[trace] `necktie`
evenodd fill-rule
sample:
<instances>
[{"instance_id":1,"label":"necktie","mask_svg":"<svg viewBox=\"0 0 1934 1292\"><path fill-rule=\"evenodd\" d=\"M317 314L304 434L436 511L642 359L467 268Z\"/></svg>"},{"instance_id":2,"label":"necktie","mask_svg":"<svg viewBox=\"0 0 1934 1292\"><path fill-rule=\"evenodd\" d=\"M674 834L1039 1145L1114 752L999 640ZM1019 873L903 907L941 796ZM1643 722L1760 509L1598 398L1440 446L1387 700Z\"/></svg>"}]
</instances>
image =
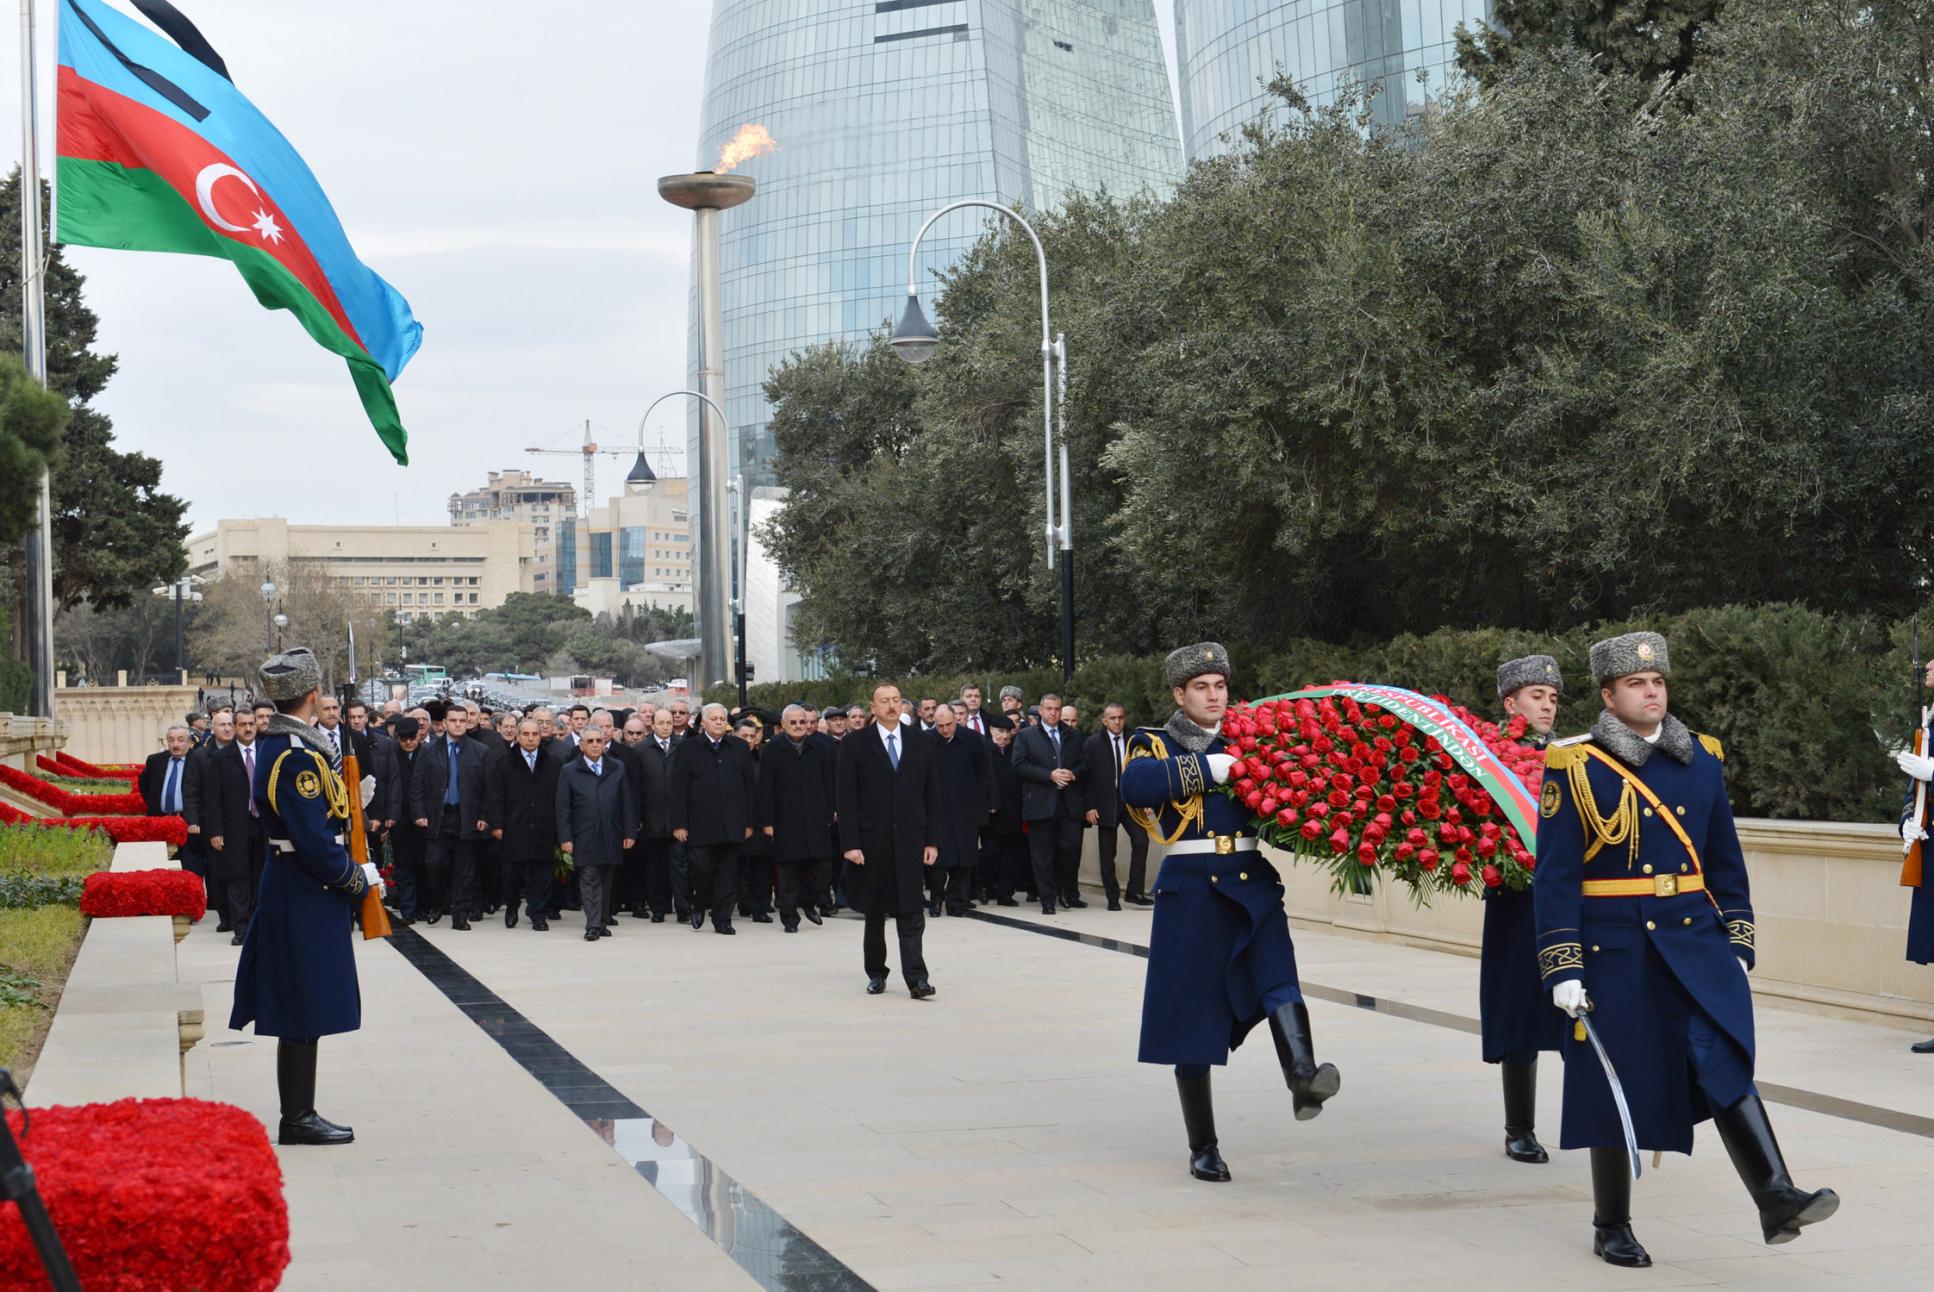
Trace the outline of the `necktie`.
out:
<instances>
[{"instance_id":1,"label":"necktie","mask_svg":"<svg viewBox=\"0 0 1934 1292\"><path fill-rule=\"evenodd\" d=\"M1061 742L1058 728L1049 727L1049 735L1055 751L1056 761L1058 765L1061 749Z\"/></svg>"},{"instance_id":2,"label":"necktie","mask_svg":"<svg viewBox=\"0 0 1934 1292\"><path fill-rule=\"evenodd\" d=\"M536 756L535 752L531 751L526 751L524 755L525 760L530 771L534 772L535 768Z\"/></svg>"},{"instance_id":3,"label":"necktie","mask_svg":"<svg viewBox=\"0 0 1934 1292\"><path fill-rule=\"evenodd\" d=\"M1116 735L1112 738L1118 773L1125 765L1122 742L1120 735Z\"/></svg>"},{"instance_id":4,"label":"necktie","mask_svg":"<svg viewBox=\"0 0 1934 1292\"><path fill-rule=\"evenodd\" d=\"M255 762L252 744L243 747L243 756L246 778L250 787L247 797L249 815L259 818L259 810L253 798L252 789L255 771Z\"/></svg>"},{"instance_id":5,"label":"necktie","mask_svg":"<svg viewBox=\"0 0 1934 1292\"><path fill-rule=\"evenodd\" d=\"M897 748L897 733L889 733L887 737L887 744L890 762L896 773L900 763L900 759Z\"/></svg>"},{"instance_id":6,"label":"necktie","mask_svg":"<svg viewBox=\"0 0 1934 1292\"><path fill-rule=\"evenodd\" d=\"M601 761L587 763L594 777L601 777L602 768L601 767Z\"/></svg>"},{"instance_id":7,"label":"necktie","mask_svg":"<svg viewBox=\"0 0 1934 1292\"><path fill-rule=\"evenodd\" d=\"M452 740L448 742L449 761L449 777L443 802L444 807L460 806L460 784L459 777L461 740Z\"/></svg>"},{"instance_id":8,"label":"necktie","mask_svg":"<svg viewBox=\"0 0 1934 1292\"><path fill-rule=\"evenodd\" d=\"M162 805L164 812L178 814L181 809L179 794L179 777L182 760L178 758L171 758L162 796Z\"/></svg>"}]
</instances>

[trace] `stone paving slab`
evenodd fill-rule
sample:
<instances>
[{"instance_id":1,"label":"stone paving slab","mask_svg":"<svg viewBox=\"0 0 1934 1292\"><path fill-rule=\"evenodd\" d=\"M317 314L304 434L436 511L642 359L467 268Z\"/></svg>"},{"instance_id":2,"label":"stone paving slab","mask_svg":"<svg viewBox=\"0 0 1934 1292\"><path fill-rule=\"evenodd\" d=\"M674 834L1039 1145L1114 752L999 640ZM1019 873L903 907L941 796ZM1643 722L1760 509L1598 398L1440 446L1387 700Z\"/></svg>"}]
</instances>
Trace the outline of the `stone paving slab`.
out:
<instances>
[{"instance_id":1,"label":"stone paving slab","mask_svg":"<svg viewBox=\"0 0 1934 1292\"><path fill-rule=\"evenodd\" d=\"M1934 1169L1934 1141L1790 1106L1774 1108L1776 1126L1802 1184L1835 1186L1847 1201L1836 1219L1781 1249L1761 1245L1752 1208L1709 1126L1691 1159L1672 1156L1637 1187L1634 1223L1659 1265L1647 1272L1612 1270L1589 1255L1589 1183L1583 1154L1559 1154L1543 1168L1504 1159L1496 1070L1480 1063L1474 1035L1320 1000L1312 1004L1319 1054L1343 1067L1344 1091L1319 1120L1295 1123L1269 1046L1247 1045L1216 1078L1219 1131L1236 1181L1219 1187L1190 1180L1170 1073L1133 1062L1143 962L1131 956L975 920L932 920L927 945L939 998L913 1003L896 980L883 998L863 995L856 920L790 934L742 921L738 938L622 919L614 938L587 945L565 926L543 935L487 921L465 935L441 926L424 934L575 1055L880 1289L980 1286L1066 1288L1494 1287L1505 1280L1584 1288L1701 1286L1923 1288L1934 1265L1934 1231L1919 1222ZM1902 1030L1761 1007L1765 1079L1914 1111L1916 1068ZM1299 958L1307 978L1456 1014L1474 1014L1475 960L1299 929ZM1147 914L1102 912L1098 904L1053 919L1053 924L1145 941ZM1542 1128L1555 1141L1562 1072L1554 1059L1541 1066ZM410 1016L427 1026L436 1009L412 1004Z\"/></svg>"}]
</instances>

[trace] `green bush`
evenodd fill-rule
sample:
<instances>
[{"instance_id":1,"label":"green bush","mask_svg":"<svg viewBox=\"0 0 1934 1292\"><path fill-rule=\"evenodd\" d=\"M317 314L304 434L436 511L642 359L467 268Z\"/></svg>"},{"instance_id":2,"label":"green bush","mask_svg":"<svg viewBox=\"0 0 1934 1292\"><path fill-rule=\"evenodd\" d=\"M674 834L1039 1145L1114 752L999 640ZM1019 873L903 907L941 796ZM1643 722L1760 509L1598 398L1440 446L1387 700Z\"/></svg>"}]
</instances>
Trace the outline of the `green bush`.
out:
<instances>
[{"instance_id":1,"label":"green bush","mask_svg":"<svg viewBox=\"0 0 1934 1292\"><path fill-rule=\"evenodd\" d=\"M1559 723L1561 735L1585 731L1603 706L1587 675L1589 645L1606 636L1643 627L1665 633L1672 646L1672 711L1690 726L1724 742L1735 813L1743 816L1854 821L1892 821L1903 786L1887 754L1913 728L1909 625L1815 612L1796 604L1702 608L1640 621L1596 625L1551 636L1517 630L1449 629L1348 646L1299 638L1265 647L1231 643L1234 695L1259 697L1341 679L1372 681L1450 697L1485 715L1498 713L1494 671L1502 660L1536 652L1556 656L1567 680ZM1083 709L1083 726L1092 730L1103 702L1121 701L1133 726L1164 722L1173 706L1158 656L1111 655L1083 663L1066 689L1052 669L979 677L991 709L1003 684L1020 684L1030 703L1046 690L1062 691ZM765 683L749 689L754 704L776 710L795 699L817 704L867 702L872 679L850 676L817 682ZM951 698L968 676L933 673L899 681L904 695ZM733 704L736 689L720 687L710 698ZM1934 614L1930 614L1927 650L1934 651Z\"/></svg>"}]
</instances>

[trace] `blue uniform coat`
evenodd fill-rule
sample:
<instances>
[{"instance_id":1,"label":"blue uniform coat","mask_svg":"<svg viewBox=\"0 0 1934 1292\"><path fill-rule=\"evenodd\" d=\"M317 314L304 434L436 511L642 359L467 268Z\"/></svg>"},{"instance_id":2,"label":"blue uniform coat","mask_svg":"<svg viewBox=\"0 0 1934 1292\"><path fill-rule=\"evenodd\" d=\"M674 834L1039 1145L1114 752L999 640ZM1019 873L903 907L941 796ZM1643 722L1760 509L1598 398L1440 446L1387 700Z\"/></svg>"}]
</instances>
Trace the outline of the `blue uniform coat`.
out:
<instances>
[{"instance_id":1,"label":"blue uniform coat","mask_svg":"<svg viewBox=\"0 0 1934 1292\"><path fill-rule=\"evenodd\" d=\"M253 791L263 827L271 842L256 905L238 962L230 1027L239 1030L254 1022L256 1035L305 1040L360 1028L360 997L354 952L354 912L367 885L339 839L347 821L347 792L325 757L284 731L258 737ZM278 838L293 843L293 852L273 846Z\"/></svg>"},{"instance_id":2,"label":"blue uniform coat","mask_svg":"<svg viewBox=\"0 0 1934 1292\"><path fill-rule=\"evenodd\" d=\"M1608 845L1586 863L1588 840L1567 769L1581 758L1599 814L1609 818L1616 810L1624 783L1615 771L1585 754L1578 741L1561 742L1548 751L1537 839L1535 898L1539 967L1545 994L1560 981L1581 977L1595 1009L1591 1017L1625 1088L1640 1148L1691 1153L1694 1124L1751 1092L1755 1044L1750 986L1737 958L1753 963L1753 921L1745 866L1724 784L1722 763L1712 747L1686 733L1690 761L1683 763L1656 747L1635 773L1673 814L1697 849L1707 889L1668 896L1584 897L1581 882L1596 879L1650 879L1694 873L1694 862L1675 834L1638 795L1639 854L1629 861L1627 844ZM1563 1148L1623 1146L1620 1124L1601 1065L1566 1019Z\"/></svg>"},{"instance_id":3,"label":"blue uniform coat","mask_svg":"<svg viewBox=\"0 0 1934 1292\"><path fill-rule=\"evenodd\" d=\"M1534 896L1532 890L1517 892L1502 888L1485 892L1480 967L1480 1006L1482 1058L1487 1062L1531 1063L1539 1052L1561 1050L1568 1020L1551 1004L1548 987L1539 980Z\"/></svg>"},{"instance_id":4,"label":"blue uniform coat","mask_svg":"<svg viewBox=\"0 0 1934 1292\"><path fill-rule=\"evenodd\" d=\"M1155 901L1138 1058L1143 1062L1167 1064L1222 1064L1272 1007L1302 999L1279 874L1258 850L1223 854L1205 853L1170 854L1163 859L1152 895ZM1157 842L1254 835L1246 809L1220 792L1189 794L1190 787L1213 785L1204 754L1225 752L1219 736L1200 755L1176 748L1166 730L1143 728L1132 734L1119 784L1122 801Z\"/></svg>"},{"instance_id":5,"label":"blue uniform coat","mask_svg":"<svg viewBox=\"0 0 1934 1292\"><path fill-rule=\"evenodd\" d=\"M1922 885L1911 889L1905 960L1923 965L1934 962L1934 898L1929 895L1930 885L1924 874ZM1915 784L1910 781L1900 815L1900 821L1903 826L1913 813ZM1922 749L1934 749L1934 727L1930 727ZM1934 861L1934 842L1923 844L1925 853ZM1929 802L1934 806L1934 791L1930 791Z\"/></svg>"}]
</instances>

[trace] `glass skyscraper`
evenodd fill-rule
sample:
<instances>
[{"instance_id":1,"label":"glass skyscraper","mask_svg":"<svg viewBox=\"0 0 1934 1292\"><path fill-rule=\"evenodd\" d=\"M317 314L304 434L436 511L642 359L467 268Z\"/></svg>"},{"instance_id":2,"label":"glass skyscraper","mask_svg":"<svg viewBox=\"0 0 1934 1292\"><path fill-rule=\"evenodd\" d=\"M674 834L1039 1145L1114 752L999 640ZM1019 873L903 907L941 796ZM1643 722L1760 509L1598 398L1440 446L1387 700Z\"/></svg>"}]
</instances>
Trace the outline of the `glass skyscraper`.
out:
<instances>
[{"instance_id":1,"label":"glass skyscraper","mask_svg":"<svg viewBox=\"0 0 1934 1292\"><path fill-rule=\"evenodd\" d=\"M1490 16L1490 0L1175 0L1177 62L1184 146L1191 161L1229 151L1230 139L1277 101L1263 87L1281 69L1316 105L1333 101L1341 78L1382 85L1373 107L1377 122L1395 125L1421 110L1426 99L1440 93L1455 74L1455 34L1461 24L1477 29Z\"/></svg>"},{"instance_id":2,"label":"glass skyscraper","mask_svg":"<svg viewBox=\"0 0 1934 1292\"><path fill-rule=\"evenodd\" d=\"M838 338L859 339L897 313L904 298L907 249L924 218L949 202L973 196L1032 209L1052 208L1073 191L1167 189L1181 177L1181 153L1153 0L714 0L698 166L710 167L741 124L765 125L778 149L740 168L759 182L755 198L721 216L721 272L731 469L768 484L771 449L763 385L774 366L799 348ZM992 212L963 211L937 224L921 248L921 285L929 307L935 287L931 271L948 265L981 234ZM691 461L697 462L697 408L690 413ZM691 368L699 367L694 326Z\"/></svg>"}]
</instances>

